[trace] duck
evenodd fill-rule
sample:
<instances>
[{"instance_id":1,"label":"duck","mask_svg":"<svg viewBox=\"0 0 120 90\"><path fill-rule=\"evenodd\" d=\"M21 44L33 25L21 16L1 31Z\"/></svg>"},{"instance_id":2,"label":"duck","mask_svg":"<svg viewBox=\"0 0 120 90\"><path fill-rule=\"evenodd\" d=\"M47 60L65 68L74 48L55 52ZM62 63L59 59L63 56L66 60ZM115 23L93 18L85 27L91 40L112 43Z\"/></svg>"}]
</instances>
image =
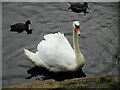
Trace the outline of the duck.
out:
<instances>
[{"instance_id":1,"label":"duck","mask_svg":"<svg viewBox=\"0 0 120 90\"><path fill-rule=\"evenodd\" d=\"M11 30L10 28L10 31L21 33L24 31L28 32L27 33L27 34L31 34L33 29L29 29L29 24L31 24L31 22L32 21L28 20L24 23L17 23L10 26Z\"/></svg>"},{"instance_id":2,"label":"duck","mask_svg":"<svg viewBox=\"0 0 120 90\"><path fill-rule=\"evenodd\" d=\"M37 46L37 51L34 53L24 48L24 53L30 61L34 64L39 67L43 67L47 69L52 72L63 72L72 71L76 71L84 66L85 60L85 59L81 51L80 50L78 39L78 37L79 37L81 33L80 32L80 25L79 21L75 20L74 22L73 20L73 49L69 42L67 38L64 35L64 33L56 32L56 33L44 35L44 39L42 41L41 40Z\"/></svg>"},{"instance_id":3,"label":"duck","mask_svg":"<svg viewBox=\"0 0 120 90\"><path fill-rule=\"evenodd\" d=\"M72 3L68 2L69 8L67 9L71 10L76 13L79 13L83 12L85 16L87 12L88 13L90 13L86 11L88 8L88 3L86 2L82 3L84 4L80 3L76 2L78 3Z\"/></svg>"}]
</instances>

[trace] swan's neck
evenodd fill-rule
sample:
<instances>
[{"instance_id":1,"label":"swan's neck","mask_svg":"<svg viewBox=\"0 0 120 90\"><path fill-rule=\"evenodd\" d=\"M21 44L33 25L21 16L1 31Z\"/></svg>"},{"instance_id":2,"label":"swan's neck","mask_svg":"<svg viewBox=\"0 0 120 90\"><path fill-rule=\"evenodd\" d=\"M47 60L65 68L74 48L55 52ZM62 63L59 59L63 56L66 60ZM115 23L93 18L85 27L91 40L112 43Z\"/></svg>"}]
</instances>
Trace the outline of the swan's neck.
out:
<instances>
[{"instance_id":1,"label":"swan's neck","mask_svg":"<svg viewBox=\"0 0 120 90\"><path fill-rule=\"evenodd\" d=\"M77 32L76 32L74 28L73 33L73 42L75 54L76 55L80 53L80 50L79 45Z\"/></svg>"},{"instance_id":2,"label":"swan's neck","mask_svg":"<svg viewBox=\"0 0 120 90\"><path fill-rule=\"evenodd\" d=\"M77 65L78 64L82 64L84 60L84 58L81 52L80 51L78 39L78 35L76 31L75 30L74 28L73 33L73 42L75 55Z\"/></svg>"}]
</instances>

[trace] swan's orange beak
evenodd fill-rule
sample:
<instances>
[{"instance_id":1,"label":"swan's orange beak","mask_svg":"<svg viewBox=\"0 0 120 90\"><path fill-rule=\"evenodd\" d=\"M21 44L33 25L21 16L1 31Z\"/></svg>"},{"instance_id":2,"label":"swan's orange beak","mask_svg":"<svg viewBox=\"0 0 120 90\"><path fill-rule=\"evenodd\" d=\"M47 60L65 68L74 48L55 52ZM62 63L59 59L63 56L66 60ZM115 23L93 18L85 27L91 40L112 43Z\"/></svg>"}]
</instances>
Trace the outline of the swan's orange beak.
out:
<instances>
[{"instance_id":1,"label":"swan's orange beak","mask_svg":"<svg viewBox=\"0 0 120 90\"><path fill-rule=\"evenodd\" d=\"M80 28L76 28L75 30L78 35L79 37L81 33L80 32Z\"/></svg>"}]
</instances>

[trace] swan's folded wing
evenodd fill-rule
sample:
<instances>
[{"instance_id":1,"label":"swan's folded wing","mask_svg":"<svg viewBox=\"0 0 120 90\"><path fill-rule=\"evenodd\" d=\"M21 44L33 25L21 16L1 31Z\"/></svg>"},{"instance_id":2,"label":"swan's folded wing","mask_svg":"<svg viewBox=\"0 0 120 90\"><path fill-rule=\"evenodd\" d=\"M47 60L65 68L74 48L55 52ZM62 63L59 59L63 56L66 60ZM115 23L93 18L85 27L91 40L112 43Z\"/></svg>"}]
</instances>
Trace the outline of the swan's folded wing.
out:
<instances>
[{"instance_id":1,"label":"swan's folded wing","mask_svg":"<svg viewBox=\"0 0 120 90\"><path fill-rule=\"evenodd\" d=\"M37 47L38 51L38 55L39 53L41 57L42 55L42 61L43 59L45 63L52 67L57 67L62 68L60 67L66 68L68 67L76 61L74 61L75 59L74 50L72 48L67 39L64 35L65 34L62 34L58 32L59 33L45 35L44 38L46 40L43 40L39 43Z\"/></svg>"}]
</instances>

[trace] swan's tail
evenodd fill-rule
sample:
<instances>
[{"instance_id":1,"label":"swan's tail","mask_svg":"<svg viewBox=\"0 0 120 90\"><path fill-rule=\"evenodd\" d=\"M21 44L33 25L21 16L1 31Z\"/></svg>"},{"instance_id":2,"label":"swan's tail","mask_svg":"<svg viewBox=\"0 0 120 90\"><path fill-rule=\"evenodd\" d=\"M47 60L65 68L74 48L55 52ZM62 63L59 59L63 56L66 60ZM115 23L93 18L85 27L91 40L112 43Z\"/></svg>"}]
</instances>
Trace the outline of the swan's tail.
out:
<instances>
[{"instance_id":1,"label":"swan's tail","mask_svg":"<svg viewBox=\"0 0 120 90\"><path fill-rule=\"evenodd\" d=\"M24 48L24 52L27 57L36 65L40 67L46 67L43 61L41 61L43 60L37 57L36 58L36 54Z\"/></svg>"},{"instance_id":2,"label":"swan's tail","mask_svg":"<svg viewBox=\"0 0 120 90\"><path fill-rule=\"evenodd\" d=\"M24 52L25 54L32 62L33 63L38 66L40 66L38 64L38 60L35 55L36 54L24 48Z\"/></svg>"},{"instance_id":3,"label":"swan's tail","mask_svg":"<svg viewBox=\"0 0 120 90\"><path fill-rule=\"evenodd\" d=\"M24 48L24 52L27 57L32 60L34 60L34 58L35 54L32 52L31 52L28 50Z\"/></svg>"}]
</instances>

